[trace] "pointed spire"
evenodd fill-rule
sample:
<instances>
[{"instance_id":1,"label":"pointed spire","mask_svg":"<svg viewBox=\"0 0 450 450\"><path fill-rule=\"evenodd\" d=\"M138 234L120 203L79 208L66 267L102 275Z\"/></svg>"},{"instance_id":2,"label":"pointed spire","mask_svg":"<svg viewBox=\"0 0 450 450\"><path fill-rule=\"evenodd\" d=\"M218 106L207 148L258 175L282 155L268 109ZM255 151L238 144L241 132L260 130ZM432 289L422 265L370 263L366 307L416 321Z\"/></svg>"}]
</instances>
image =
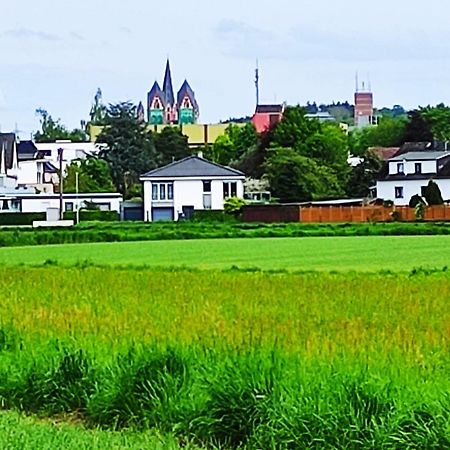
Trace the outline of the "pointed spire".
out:
<instances>
[{"instance_id":1,"label":"pointed spire","mask_svg":"<svg viewBox=\"0 0 450 450\"><path fill-rule=\"evenodd\" d=\"M172 106L173 106L175 102L174 97L172 81L170 65L169 59L167 59L166 67L163 86L163 92L165 96L166 103Z\"/></svg>"},{"instance_id":2,"label":"pointed spire","mask_svg":"<svg viewBox=\"0 0 450 450\"><path fill-rule=\"evenodd\" d=\"M137 118L138 122L143 123L145 120L145 112L144 107L142 103L143 102L139 102L139 104L137 108Z\"/></svg>"}]
</instances>

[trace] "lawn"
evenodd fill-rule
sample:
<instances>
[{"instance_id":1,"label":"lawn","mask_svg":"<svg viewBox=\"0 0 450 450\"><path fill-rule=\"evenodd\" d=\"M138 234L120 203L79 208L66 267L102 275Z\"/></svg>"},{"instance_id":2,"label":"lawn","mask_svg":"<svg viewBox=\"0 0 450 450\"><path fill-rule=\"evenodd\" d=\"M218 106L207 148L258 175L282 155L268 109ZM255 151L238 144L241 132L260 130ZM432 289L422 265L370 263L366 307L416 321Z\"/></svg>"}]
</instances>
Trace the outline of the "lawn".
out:
<instances>
[{"instance_id":1,"label":"lawn","mask_svg":"<svg viewBox=\"0 0 450 450\"><path fill-rule=\"evenodd\" d=\"M439 450L450 447L450 363L449 356L450 334L450 277L448 273L304 273L300 274L206 270L198 271L148 268L80 267L46 267L0 267L0 403L5 410L17 410L34 415L29 419L8 412L0 416L0 448L172 448L179 443L193 442L206 448L247 449L379 449L418 448ZM163 445L158 446L158 434L164 436ZM66 425L50 425L66 420Z\"/></svg>"},{"instance_id":2,"label":"lawn","mask_svg":"<svg viewBox=\"0 0 450 450\"><path fill-rule=\"evenodd\" d=\"M362 271L377 271L381 270L402 271L409 271L414 268L442 268L450 265L450 253L444 250L450 248L450 236L365 236L359 237L262 238L244 239L215 239L98 243L0 248L0 264L40 264L50 261L69 265L87 261L96 264L118 265L183 266L205 269L226 269L235 266L242 268L255 268L279 270Z\"/></svg>"}]
</instances>

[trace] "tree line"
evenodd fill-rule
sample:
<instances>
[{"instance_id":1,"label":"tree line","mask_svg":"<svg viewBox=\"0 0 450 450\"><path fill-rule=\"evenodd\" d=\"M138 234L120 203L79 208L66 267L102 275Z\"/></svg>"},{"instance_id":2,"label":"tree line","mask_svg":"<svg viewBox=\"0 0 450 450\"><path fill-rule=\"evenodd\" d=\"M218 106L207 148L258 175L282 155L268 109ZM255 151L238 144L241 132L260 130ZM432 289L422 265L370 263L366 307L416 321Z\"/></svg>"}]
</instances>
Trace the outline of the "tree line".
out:
<instances>
[{"instance_id":1,"label":"tree line","mask_svg":"<svg viewBox=\"0 0 450 450\"><path fill-rule=\"evenodd\" d=\"M241 170L249 177L263 180L274 197L283 202L293 202L344 197L359 197L367 195L370 186L374 184L382 165L370 148L378 146L399 146L406 142L441 140L450 140L450 106L441 105L419 108L402 115L389 114L381 117L377 125L348 132L337 123L331 122L321 123L306 117L308 109L298 106L287 107L282 121L259 136L250 122L239 124L230 124L223 135L218 138L215 143L195 150L203 152L205 158L217 163L234 167ZM187 138L178 127L166 127L159 133L152 132L138 116L136 106L128 102L103 106L97 97L91 112L91 122L103 126L97 141L105 145L97 160L91 158L68 167L65 179L67 192L75 190L75 172L78 172L79 190L95 192L116 190L128 198L142 196L139 176L148 171L192 154ZM40 110L42 130L35 135L37 141L61 139L82 140L82 130L69 131L57 120L53 120L46 111ZM355 167L350 167L347 161L350 154L361 158L362 162Z\"/></svg>"}]
</instances>

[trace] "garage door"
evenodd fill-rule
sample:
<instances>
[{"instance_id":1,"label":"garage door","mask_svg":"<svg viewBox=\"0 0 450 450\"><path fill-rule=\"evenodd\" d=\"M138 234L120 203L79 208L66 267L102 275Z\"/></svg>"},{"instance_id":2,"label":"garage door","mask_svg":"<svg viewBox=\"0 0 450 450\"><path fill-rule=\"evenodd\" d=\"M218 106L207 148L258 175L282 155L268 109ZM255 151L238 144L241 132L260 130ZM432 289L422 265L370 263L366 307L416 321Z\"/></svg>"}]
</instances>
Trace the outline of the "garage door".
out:
<instances>
[{"instance_id":1,"label":"garage door","mask_svg":"<svg viewBox=\"0 0 450 450\"><path fill-rule=\"evenodd\" d=\"M157 207L153 208L152 209L152 221L170 221L174 220L174 212L173 208L161 207L157 208Z\"/></svg>"}]
</instances>

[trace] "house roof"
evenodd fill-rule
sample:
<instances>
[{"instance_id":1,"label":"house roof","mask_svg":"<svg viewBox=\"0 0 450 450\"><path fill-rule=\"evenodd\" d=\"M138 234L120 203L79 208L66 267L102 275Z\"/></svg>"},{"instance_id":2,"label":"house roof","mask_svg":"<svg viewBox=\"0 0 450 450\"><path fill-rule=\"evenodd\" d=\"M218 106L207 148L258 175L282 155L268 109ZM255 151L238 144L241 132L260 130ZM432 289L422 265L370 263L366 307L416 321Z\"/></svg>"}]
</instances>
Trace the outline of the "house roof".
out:
<instances>
[{"instance_id":1,"label":"house roof","mask_svg":"<svg viewBox=\"0 0 450 450\"><path fill-rule=\"evenodd\" d=\"M394 157L399 153L400 147L371 147L370 146L369 151L379 159L382 161L386 161Z\"/></svg>"},{"instance_id":2,"label":"house roof","mask_svg":"<svg viewBox=\"0 0 450 450\"><path fill-rule=\"evenodd\" d=\"M402 154L400 154L390 159L390 161L404 161L402 160L411 161L417 160L420 161L431 160L435 160L450 156L450 152L440 151L435 151L432 150L428 151L417 151L409 152Z\"/></svg>"},{"instance_id":3,"label":"house roof","mask_svg":"<svg viewBox=\"0 0 450 450\"><path fill-rule=\"evenodd\" d=\"M27 140L29 141L20 141L17 147L18 160L21 161L34 159L38 151L38 150L33 141Z\"/></svg>"},{"instance_id":4,"label":"house roof","mask_svg":"<svg viewBox=\"0 0 450 450\"><path fill-rule=\"evenodd\" d=\"M269 113L276 114L281 114L283 111L283 105L281 104L271 104L267 105L257 105L256 109L256 113L263 114L271 114Z\"/></svg>"},{"instance_id":5,"label":"house roof","mask_svg":"<svg viewBox=\"0 0 450 450\"><path fill-rule=\"evenodd\" d=\"M244 173L234 169L214 163L198 156L193 155L178 161L176 161L163 167L155 169L141 176L141 178L172 178L195 177L243 177Z\"/></svg>"},{"instance_id":6,"label":"house roof","mask_svg":"<svg viewBox=\"0 0 450 450\"><path fill-rule=\"evenodd\" d=\"M4 149L5 167L6 170L11 169L13 165L14 153L14 148L16 137L14 133L0 133L0 155Z\"/></svg>"}]
</instances>

